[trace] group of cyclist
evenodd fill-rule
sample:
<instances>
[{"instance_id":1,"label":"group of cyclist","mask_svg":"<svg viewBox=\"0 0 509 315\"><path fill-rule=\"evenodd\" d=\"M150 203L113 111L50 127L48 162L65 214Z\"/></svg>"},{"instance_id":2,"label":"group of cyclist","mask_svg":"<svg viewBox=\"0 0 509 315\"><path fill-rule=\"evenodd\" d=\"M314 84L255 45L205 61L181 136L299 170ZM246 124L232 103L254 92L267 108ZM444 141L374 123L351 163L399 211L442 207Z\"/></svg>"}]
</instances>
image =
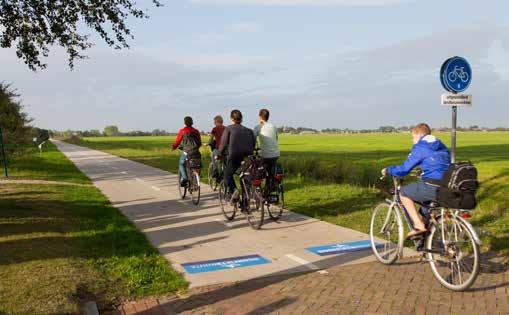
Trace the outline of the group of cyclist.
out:
<instances>
[{"instance_id":1,"label":"group of cyclist","mask_svg":"<svg viewBox=\"0 0 509 315\"><path fill-rule=\"evenodd\" d=\"M230 126L224 126L223 118L219 115L214 118L214 127L211 131L208 143L212 150L213 173L217 175L217 159L224 159L224 179L230 191L232 201L235 202L239 197L239 191L236 186L234 175L244 159L253 154L257 141L259 146L268 178L272 178L276 163L280 155L277 128L269 122L270 112L266 108L259 110L259 124L252 129L244 127L242 113L236 109L231 111L230 118L231 122ZM414 202L422 202L436 199L436 192L440 181L450 165L450 155L446 146L438 139L431 135L431 128L426 124L422 123L412 128L413 147L409 156L400 166L391 166L382 170L383 175L404 176L417 166L421 167L423 172L421 180L405 186L401 191L401 200L413 222L413 229L406 237L411 238L426 233L426 227L416 208ZM180 129L173 145L173 150L180 148L183 152L179 161L179 169L181 181L181 186L186 186L188 178L185 166L186 159L199 155L199 148L201 144L200 132L193 127L193 121L191 117L184 117L185 128Z\"/></svg>"},{"instance_id":2,"label":"group of cyclist","mask_svg":"<svg viewBox=\"0 0 509 315\"><path fill-rule=\"evenodd\" d=\"M393 200L386 201L375 208L372 214L370 228L371 246L378 260L386 264L392 264L403 251L403 227L398 209L402 209L406 216L410 231L405 238L415 241L416 249L425 253L435 275L442 285L453 290L463 290L469 287L475 280L479 271L479 238L473 228L464 220L466 211L476 208L475 192L478 187L477 171L473 165L467 162L451 163L450 152L442 142L431 134L431 128L423 122L412 128L412 149L406 160L400 165L387 167L382 170L383 177L392 175L394 187ZM222 160L222 173L219 197L222 210L228 220L235 218L235 205L246 197L254 202L254 210L240 206L252 228L259 229L263 223L263 208L265 204L272 219L278 220L283 210L276 215L271 212L270 204L278 204L280 199L284 203L284 195L271 201L272 194L285 191L279 184L273 192L270 186L279 173L274 170L279 167L277 161L280 156L277 128L269 122L270 110L262 109L258 113L259 123L252 130L242 125L243 117L239 110L232 110L230 116L231 124L225 128L221 115L214 118L214 127L210 133L210 138L206 145L210 145L212 152L212 173L218 177L218 160ZM182 188L187 184L186 163L194 158L201 158L199 149L202 144L199 131L192 127L193 121L191 117L184 117L185 127L180 130L172 147L182 149L183 153L179 161L179 172ZM259 193L261 181L257 178L251 182L257 194L248 196L245 189L246 185L242 176L251 173L241 170L241 193L237 187L234 175L244 161L252 162L254 158L261 167L266 180L265 190L269 194ZM422 171L419 180L401 187L401 179L418 166ZM234 206L232 213L225 210L227 204ZM258 142L262 161L255 149ZM258 211L261 216L258 221L254 214ZM421 206L418 212L416 203Z\"/></svg>"},{"instance_id":3,"label":"group of cyclist","mask_svg":"<svg viewBox=\"0 0 509 315\"><path fill-rule=\"evenodd\" d=\"M212 153L213 173L217 175L217 160L221 159L225 161L224 168L224 179L229 189L231 196L231 201L236 202L240 195L234 179L234 175L245 158L253 154L258 141L261 156L263 160L264 167L267 171L267 178L274 176L275 165L280 155L278 140L277 128L272 124L268 122L270 115L269 110L264 108L259 111L259 124L252 129L246 127L242 124L243 118L242 112L236 109L231 111L230 116L231 124L225 127L223 119L220 115L214 117L214 127L211 131L209 140L207 144L211 147ZM195 157L200 158L199 148L202 144L199 130L193 128L193 119L188 116L184 118L185 127L179 130L178 134L172 146L173 151L178 148L182 149L182 154L179 160L179 172L181 180L180 185L183 187L187 185L188 177L185 166L186 160Z\"/></svg>"}]
</instances>

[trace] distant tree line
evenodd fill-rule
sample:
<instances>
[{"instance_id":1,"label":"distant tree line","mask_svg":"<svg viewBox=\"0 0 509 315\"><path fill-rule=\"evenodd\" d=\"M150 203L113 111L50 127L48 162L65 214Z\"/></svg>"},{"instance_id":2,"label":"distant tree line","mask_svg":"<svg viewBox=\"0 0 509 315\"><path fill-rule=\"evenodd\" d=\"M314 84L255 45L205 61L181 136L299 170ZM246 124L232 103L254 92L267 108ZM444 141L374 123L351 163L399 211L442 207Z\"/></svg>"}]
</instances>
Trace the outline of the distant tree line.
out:
<instances>
[{"instance_id":1,"label":"distant tree line","mask_svg":"<svg viewBox=\"0 0 509 315\"><path fill-rule=\"evenodd\" d=\"M159 129L155 129L151 131L141 131L139 130L123 132L119 130L118 126L114 125L110 125L105 127L102 131L95 129L81 131L79 130L68 130L62 131L52 130L51 132L52 136L64 138L70 138L71 136L84 137L100 137L105 136L109 137L116 136L175 136L177 133ZM413 126L408 126L396 127L387 125L374 129L370 129L330 128L319 130L313 128L303 127L297 127L283 126L278 128L278 132L281 134L347 134L360 133L398 133L409 132ZM476 125L468 127L458 127L457 131L509 131L509 128L503 127L492 128L480 127ZM450 128L446 127L432 129L433 131L446 132L450 131ZM209 134L205 131L200 132L204 135Z\"/></svg>"},{"instance_id":2,"label":"distant tree line","mask_svg":"<svg viewBox=\"0 0 509 315\"><path fill-rule=\"evenodd\" d=\"M345 129L337 128L328 128L320 130L321 131L315 129L303 127L294 128L285 126L278 128L278 133L299 134L313 133L332 134L340 134L363 133L398 133L409 132L413 126L405 126L397 127L388 125L386 126L381 126L375 129L357 129L343 128ZM509 131L509 127L499 127L493 128L481 127L477 125L474 125L469 127L457 127L457 130L466 132L469 131ZM450 132L452 128L446 127L441 127L439 128L434 128L433 131L444 132Z\"/></svg>"},{"instance_id":3,"label":"distant tree line","mask_svg":"<svg viewBox=\"0 0 509 315\"><path fill-rule=\"evenodd\" d=\"M52 136L63 138L69 138L73 136L82 137L100 137L105 136L109 137L116 136L171 136L176 134L160 129L155 129L151 131L142 131L138 130L123 132L115 125L108 125L101 131L97 129L85 130L67 130L63 131L51 130Z\"/></svg>"}]
</instances>

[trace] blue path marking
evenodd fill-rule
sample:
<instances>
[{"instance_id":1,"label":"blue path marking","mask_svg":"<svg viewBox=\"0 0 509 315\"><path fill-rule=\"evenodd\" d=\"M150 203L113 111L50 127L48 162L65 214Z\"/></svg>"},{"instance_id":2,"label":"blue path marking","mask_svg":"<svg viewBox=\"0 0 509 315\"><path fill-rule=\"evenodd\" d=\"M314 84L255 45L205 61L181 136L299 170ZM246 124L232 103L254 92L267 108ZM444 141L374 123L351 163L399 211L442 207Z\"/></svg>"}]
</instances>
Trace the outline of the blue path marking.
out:
<instances>
[{"instance_id":1,"label":"blue path marking","mask_svg":"<svg viewBox=\"0 0 509 315\"><path fill-rule=\"evenodd\" d=\"M353 252L371 249L371 244L369 240L363 240L361 241L356 241L341 243L305 248L309 251L315 254L322 256L339 254L349 252ZM377 247L381 245L377 244Z\"/></svg>"},{"instance_id":2,"label":"blue path marking","mask_svg":"<svg viewBox=\"0 0 509 315\"><path fill-rule=\"evenodd\" d=\"M271 263L271 261L259 255L247 255L249 256L244 256L212 260L196 262L188 263L181 264L186 271L191 274L199 273L216 271L221 270L234 269L238 268Z\"/></svg>"}]
</instances>

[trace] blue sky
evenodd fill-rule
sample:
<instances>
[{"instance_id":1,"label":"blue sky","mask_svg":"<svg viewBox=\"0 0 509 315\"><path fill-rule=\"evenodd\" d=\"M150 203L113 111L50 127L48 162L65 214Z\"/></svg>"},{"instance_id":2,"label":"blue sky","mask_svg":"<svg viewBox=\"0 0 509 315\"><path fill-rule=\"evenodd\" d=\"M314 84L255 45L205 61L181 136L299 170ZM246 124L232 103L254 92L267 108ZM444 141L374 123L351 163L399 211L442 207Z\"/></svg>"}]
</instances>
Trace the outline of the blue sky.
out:
<instances>
[{"instance_id":1,"label":"blue sky","mask_svg":"<svg viewBox=\"0 0 509 315\"><path fill-rule=\"evenodd\" d=\"M505 95L509 87L509 3L501 1L347 0L164 0L164 8L152 8L149 1L142 0L139 5L149 8L151 19L144 21L130 21L135 38L129 50L115 51L100 43L88 52L90 59L78 63L74 71L68 69L65 54L58 48L53 49L46 70L33 73L17 60L13 50L0 49L0 80L11 83L17 88L37 126L52 129L101 129L108 124L116 124L123 130L179 129L183 115L192 115L200 129L209 130L212 117L217 114L227 115L230 109L239 108L245 113L247 125L255 125L258 108L269 107L275 124L324 128L371 128L383 125L407 125L425 121L435 126L447 126L450 122L450 109L439 106L440 96L443 91L438 78L438 71L443 60L454 55L466 56L474 69L473 82L468 92L473 95L474 107L460 110L459 125L508 126L509 109Z\"/></svg>"}]
</instances>

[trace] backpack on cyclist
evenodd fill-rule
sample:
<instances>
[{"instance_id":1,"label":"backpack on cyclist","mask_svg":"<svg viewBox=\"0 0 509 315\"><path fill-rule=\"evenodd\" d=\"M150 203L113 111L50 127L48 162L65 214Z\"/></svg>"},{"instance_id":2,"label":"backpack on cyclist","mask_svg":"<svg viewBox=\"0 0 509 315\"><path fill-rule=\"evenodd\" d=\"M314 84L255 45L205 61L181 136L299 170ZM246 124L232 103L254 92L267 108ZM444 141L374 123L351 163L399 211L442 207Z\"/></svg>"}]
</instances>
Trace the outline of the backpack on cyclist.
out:
<instances>
[{"instance_id":1,"label":"backpack on cyclist","mask_svg":"<svg viewBox=\"0 0 509 315\"><path fill-rule=\"evenodd\" d=\"M199 147L192 133L185 133L183 136L182 141L180 147L183 151L187 153L187 157L189 160L194 159L201 159L201 154L199 150Z\"/></svg>"},{"instance_id":2,"label":"backpack on cyclist","mask_svg":"<svg viewBox=\"0 0 509 315\"><path fill-rule=\"evenodd\" d=\"M479 182L477 178L478 172L474 165L470 162L459 162L455 163L452 163L444 175L437 193L437 200L443 207L463 209L467 210L476 208L477 203L475 194L479 186Z\"/></svg>"},{"instance_id":3,"label":"backpack on cyclist","mask_svg":"<svg viewBox=\"0 0 509 315\"><path fill-rule=\"evenodd\" d=\"M441 186L449 189L455 191L465 191L476 192L479 187L479 183L477 178L478 172L475 166L470 162L459 162L455 163L452 163L449 168L444 175L442 181Z\"/></svg>"}]
</instances>

